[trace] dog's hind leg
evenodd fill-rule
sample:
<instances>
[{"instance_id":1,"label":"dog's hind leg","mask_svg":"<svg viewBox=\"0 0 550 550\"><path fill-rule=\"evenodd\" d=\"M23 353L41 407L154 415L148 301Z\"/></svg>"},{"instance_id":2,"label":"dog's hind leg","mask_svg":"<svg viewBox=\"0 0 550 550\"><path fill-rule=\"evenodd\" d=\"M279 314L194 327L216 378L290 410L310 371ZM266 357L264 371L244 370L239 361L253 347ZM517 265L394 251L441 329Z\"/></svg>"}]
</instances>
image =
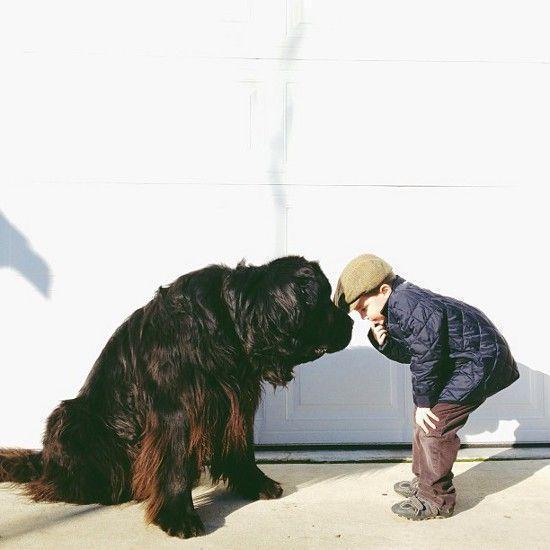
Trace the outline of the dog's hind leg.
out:
<instances>
[{"instance_id":1,"label":"dog's hind leg","mask_svg":"<svg viewBox=\"0 0 550 550\"><path fill-rule=\"evenodd\" d=\"M54 410L48 419L42 455L42 475L26 485L26 493L35 500L60 501L83 504L93 503L110 504L127 501L130 497L130 464L123 443L109 427L104 420L91 411L83 399L78 398L64 401Z\"/></svg>"},{"instance_id":2,"label":"dog's hind leg","mask_svg":"<svg viewBox=\"0 0 550 550\"><path fill-rule=\"evenodd\" d=\"M188 538L204 534L204 526L194 508L191 491L200 474L197 459L186 452L188 439L188 429L184 412L180 410L158 412L151 412L147 420L147 424L138 456L134 464L133 483L133 496L138 500L147 500L146 519L162 528L168 535L183 538Z\"/></svg>"}]
</instances>

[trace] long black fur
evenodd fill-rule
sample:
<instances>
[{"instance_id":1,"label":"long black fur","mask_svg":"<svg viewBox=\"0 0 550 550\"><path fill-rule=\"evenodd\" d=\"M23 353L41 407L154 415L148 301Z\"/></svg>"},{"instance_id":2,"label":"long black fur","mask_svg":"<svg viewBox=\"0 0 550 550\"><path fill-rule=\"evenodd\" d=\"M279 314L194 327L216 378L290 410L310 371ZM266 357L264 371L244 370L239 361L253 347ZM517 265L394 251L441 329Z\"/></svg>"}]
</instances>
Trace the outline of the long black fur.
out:
<instances>
[{"instance_id":1,"label":"long black fur","mask_svg":"<svg viewBox=\"0 0 550 550\"><path fill-rule=\"evenodd\" d=\"M352 320L331 303L329 283L317 263L291 255L262 266L238 265L235 270L218 264L181 276L167 287L160 287L151 301L133 313L115 332L101 352L77 398L63 401L49 416L41 452L21 449L0 449L0 480L24 483L25 493L36 500L112 504L134 499L147 501L146 518L172 535L184 538L204 533L204 527L194 508L190 492L207 464L214 480L224 479L230 488L251 499L280 497L282 487L263 473L255 464L253 444L253 422L264 380L276 386L292 381L294 366L346 347L351 337Z\"/></svg>"}]
</instances>

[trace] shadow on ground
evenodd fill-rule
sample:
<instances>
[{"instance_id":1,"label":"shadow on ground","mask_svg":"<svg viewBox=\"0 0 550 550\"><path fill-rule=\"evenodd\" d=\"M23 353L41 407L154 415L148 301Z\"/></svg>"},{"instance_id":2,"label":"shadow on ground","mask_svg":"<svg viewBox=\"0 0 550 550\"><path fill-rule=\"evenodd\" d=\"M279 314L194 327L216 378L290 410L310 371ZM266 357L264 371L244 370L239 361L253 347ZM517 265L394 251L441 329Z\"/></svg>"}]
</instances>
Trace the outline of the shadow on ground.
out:
<instances>
[{"instance_id":1,"label":"shadow on ground","mask_svg":"<svg viewBox=\"0 0 550 550\"><path fill-rule=\"evenodd\" d=\"M513 449L503 451L495 455L495 460L479 462L472 467L456 476L454 482L457 492L457 502L455 510L455 515L475 507L483 501L488 496L502 492L517 484L521 483L536 473L546 465L548 461L540 460L518 460L514 469L506 468L506 475L503 475L502 460L511 460L515 452Z\"/></svg>"},{"instance_id":2,"label":"shadow on ground","mask_svg":"<svg viewBox=\"0 0 550 550\"><path fill-rule=\"evenodd\" d=\"M50 505L44 504L40 505L50 508L45 515L43 508L37 508L36 505L29 500L29 504L33 506L31 513L7 522L3 521L0 524L0 545L5 542L20 537L29 533L74 520L85 515L100 512L108 507L97 504L89 505L54 504ZM11 484L2 483L0 487L6 487L11 488Z\"/></svg>"},{"instance_id":3,"label":"shadow on ground","mask_svg":"<svg viewBox=\"0 0 550 550\"><path fill-rule=\"evenodd\" d=\"M351 467L353 471L342 474L336 474L334 466L328 468L326 464L308 465L306 469L300 464L268 465L261 464L260 468L268 475L281 483L284 492L279 500L283 500L299 491L307 490L311 488L320 489L326 484L330 483L333 488L334 482L343 481L349 482L351 478L360 476L364 474L364 469L361 464L346 465L348 471ZM198 494L194 495L194 504L204 524L207 533L211 533L224 526L228 516L237 510L251 504L251 502L227 490L226 486L222 483L207 489L208 478L203 478L201 487L197 490ZM390 467L393 465L389 464L377 464L378 469ZM285 470L284 476L275 471L280 468Z\"/></svg>"},{"instance_id":4,"label":"shadow on ground","mask_svg":"<svg viewBox=\"0 0 550 550\"><path fill-rule=\"evenodd\" d=\"M35 503L24 497L15 495L19 490L10 483L0 484L0 488L8 490L14 499L24 498L28 504L28 513L20 514L12 520L5 521L0 516L0 544L9 541L15 543L17 539L36 531L42 531L80 518L92 514L100 514L108 510L131 508L131 521L144 521L144 503L131 502L115 506L91 505L77 505L61 503ZM338 482L342 481L342 493L351 478L366 475L362 464L333 465L319 464L305 466L300 464L287 464L283 465L261 465L263 470L282 484L284 492L281 501L299 491L319 491L330 490L338 490ZM230 492L223 483L213 486L209 486L209 479L206 475L201 478L200 485L194 490L193 497L195 508L203 521L207 533L211 534L226 524L226 518L236 511L253 503ZM376 464L377 470L393 466L389 464ZM346 473L336 473L344 466ZM269 505L270 501L261 501ZM285 470L284 475L278 470Z\"/></svg>"}]
</instances>

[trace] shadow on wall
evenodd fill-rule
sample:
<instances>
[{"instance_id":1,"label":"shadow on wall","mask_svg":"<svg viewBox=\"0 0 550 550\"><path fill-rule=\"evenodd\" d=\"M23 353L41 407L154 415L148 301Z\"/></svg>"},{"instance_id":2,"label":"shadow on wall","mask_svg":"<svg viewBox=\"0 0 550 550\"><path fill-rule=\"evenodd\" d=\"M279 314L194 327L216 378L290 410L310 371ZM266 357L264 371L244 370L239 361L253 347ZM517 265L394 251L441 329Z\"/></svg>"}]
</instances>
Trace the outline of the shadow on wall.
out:
<instances>
[{"instance_id":1,"label":"shadow on wall","mask_svg":"<svg viewBox=\"0 0 550 550\"><path fill-rule=\"evenodd\" d=\"M14 226L10 223L4 215L0 211L0 268L5 267L9 267L17 271L41 293L44 297L48 298L51 285L51 272L49 266L41 256L33 250L25 236Z\"/></svg>"},{"instance_id":2,"label":"shadow on wall","mask_svg":"<svg viewBox=\"0 0 550 550\"><path fill-rule=\"evenodd\" d=\"M294 104L285 96L284 106L285 110L279 128L270 141L270 156L269 179L276 212L276 256L287 255L286 215L287 201L284 186L284 172L287 152L286 148L291 130ZM283 46L284 50L280 63L281 72L290 70L297 55L303 35L286 37Z\"/></svg>"},{"instance_id":3,"label":"shadow on wall","mask_svg":"<svg viewBox=\"0 0 550 550\"><path fill-rule=\"evenodd\" d=\"M353 346L334 354L326 355L316 361L300 366L298 376L299 392L304 393L312 392L321 407L324 403L334 405L344 404L348 406L365 407L377 414L391 406L391 417L402 414L411 415L411 435L405 441L410 443L412 436L412 388L408 378L409 366L390 361L371 346ZM535 443L548 436L549 428L545 423L544 415L550 398L546 393L550 387L550 376L519 362L520 379L498 394L489 398L481 407L472 414L465 427L459 432L463 440L466 433L470 435L493 434L499 430L503 421L511 422L514 426L512 438L509 431L497 442L504 443ZM342 443L360 443L356 441L342 441ZM400 443L399 438L390 441ZM397 430L394 424L393 433ZM390 392L396 392L392 397ZM550 440L545 440L550 446Z\"/></svg>"}]
</instances>

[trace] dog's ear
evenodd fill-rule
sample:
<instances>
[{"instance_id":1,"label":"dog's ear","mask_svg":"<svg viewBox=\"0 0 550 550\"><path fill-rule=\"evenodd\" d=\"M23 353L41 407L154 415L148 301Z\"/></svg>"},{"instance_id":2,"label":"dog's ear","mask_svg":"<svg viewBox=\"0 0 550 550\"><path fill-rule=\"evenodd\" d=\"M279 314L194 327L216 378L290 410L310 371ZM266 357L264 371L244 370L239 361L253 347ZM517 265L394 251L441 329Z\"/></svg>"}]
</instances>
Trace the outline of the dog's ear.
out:
<instances>
[{"instance_id":1,"label":"dog's ear","mask_svg":"<svg viewBox=\"0 0 550 550\"><path fill-rule=\"evenodd\" d=\"M159 286L157 290L156 294L161 300L164 298L165 298L167 291L168 293L168 289L167 287Z\"/></svg>"},{"instance_id":2,"label":"dog's ear","mask_svg":"<svg viewBox=\"0 0 550 550\"><path fill-rule=\"evenodd\" d=\"M318 264L314 262L309 262L308 264L301 267L297 270L294 276L294 279L296 283L296 290L303 298L306 305L311 307L316 303L318 299L319 285L317 277L317 273L320 268Z\"/></svg>"}]
</instances>

